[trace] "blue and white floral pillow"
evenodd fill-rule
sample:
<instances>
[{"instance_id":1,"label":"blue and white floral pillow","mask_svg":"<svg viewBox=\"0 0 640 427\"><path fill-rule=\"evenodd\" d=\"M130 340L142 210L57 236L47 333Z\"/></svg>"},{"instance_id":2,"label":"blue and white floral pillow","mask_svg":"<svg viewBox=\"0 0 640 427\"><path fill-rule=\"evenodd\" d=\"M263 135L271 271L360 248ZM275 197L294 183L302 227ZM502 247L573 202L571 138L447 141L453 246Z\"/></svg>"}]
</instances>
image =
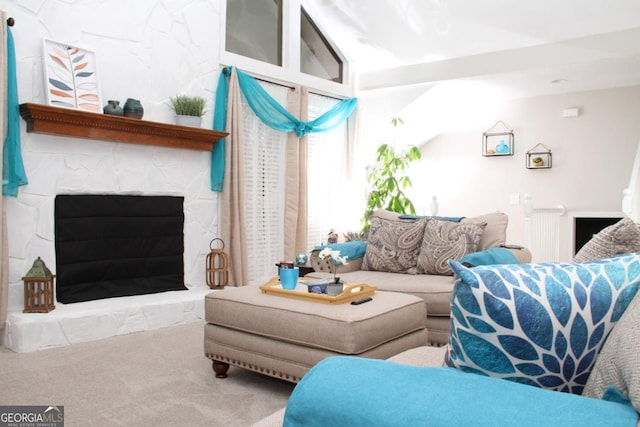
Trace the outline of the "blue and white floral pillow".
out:
<instances>
[{"instance_id":1,"label":"blue and white floral pillow","mask_svg":"<svg viewBox=\"0 0 640 427\"><path fill-rule=\"evenodd\" d=\"M452 314L446 365L467 371L510 380L543 388L580 394L594 365L596 357L609 333L637 292L640 284L640 254L632 254L579 264L552 263L481 266L470 269L455 261L449 261L456 278L451 304Z\"/></svg>"}]
</instances>

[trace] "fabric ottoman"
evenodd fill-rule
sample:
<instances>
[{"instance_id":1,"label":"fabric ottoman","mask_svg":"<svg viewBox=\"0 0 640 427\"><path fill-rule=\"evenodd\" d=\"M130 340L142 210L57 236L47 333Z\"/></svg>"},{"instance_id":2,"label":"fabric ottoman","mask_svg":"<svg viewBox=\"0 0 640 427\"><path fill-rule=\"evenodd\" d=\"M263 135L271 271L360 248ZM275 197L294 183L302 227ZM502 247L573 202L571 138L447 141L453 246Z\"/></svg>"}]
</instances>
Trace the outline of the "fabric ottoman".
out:
<instances>
[{"instance_id":1,"label":"fabric ottoman","mask_svg":"<svg viewBox=\"0 0 640 427\"><path fill-rule=\"evenodd\" d=\"M206 357L213 361L213 368L219 377L225 377L229 364L297 383L307 371L322 359L336 355L354 355L371 358L385 359L408 349L425 345L427 341L427 332L425 328L426 306L420 297L394 292L375 292L372 301L360 305L342 304L327 304L300 300L262 293L258 286L228 287L223 290L210 293L205 298L205 312L204 349Z\"/></svg>"}]
</instances>

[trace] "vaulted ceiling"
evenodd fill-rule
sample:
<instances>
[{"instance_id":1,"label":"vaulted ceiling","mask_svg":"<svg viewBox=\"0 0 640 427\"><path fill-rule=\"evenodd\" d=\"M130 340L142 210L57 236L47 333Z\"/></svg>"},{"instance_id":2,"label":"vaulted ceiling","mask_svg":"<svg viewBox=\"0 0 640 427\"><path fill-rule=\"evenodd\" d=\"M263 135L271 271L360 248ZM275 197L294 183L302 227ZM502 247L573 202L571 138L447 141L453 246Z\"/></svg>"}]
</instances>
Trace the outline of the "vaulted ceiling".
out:
<instances>
[{"instance_id":1,"label":"vaulted ceiling","mask_svg":"<svg viewBox=\"0 0 640 427\"><path fill-rule=\"evenodd\" d=\"M330 0L303 0L303 5L320 27L355 67L359 90L372 90L392 87L424 85L453 80L469 80L485 82L499 88L511 97L522 97L635 85L640 84L640 0Z\"/></svg>"}]
</instances>

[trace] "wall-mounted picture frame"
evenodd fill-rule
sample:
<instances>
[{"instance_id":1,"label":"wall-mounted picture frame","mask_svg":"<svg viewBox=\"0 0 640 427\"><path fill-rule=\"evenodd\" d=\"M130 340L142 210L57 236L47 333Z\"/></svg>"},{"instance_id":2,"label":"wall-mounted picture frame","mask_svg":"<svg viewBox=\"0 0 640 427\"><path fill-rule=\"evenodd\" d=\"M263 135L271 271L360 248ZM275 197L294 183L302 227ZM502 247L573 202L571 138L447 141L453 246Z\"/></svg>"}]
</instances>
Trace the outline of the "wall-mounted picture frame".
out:
<instances>
[{"instance_id":1,"label":"wall-mounted picture frame","mask_svg":"<svg viewBox=\"0 0 640 427\"><path fill-rule=\"evenodd\" d=\"M96 56L93 51L47 39L43 39L43 58L46 100L48 105L98 113L102 113L102 100L98 75Z\"/></svg>"},{"instance_id":2,"label":"wall-mounted picture frame","mask_svg":"<svg viewBox=\"0 0 640 427\"><path fill-rule=\"evenodd\" d=\"M526 154L526 169L548 169L552 168L552 153L550 148L543 144L540 143L528 150Z\"/></svg>"},{"instance_id":3,"label":"wall-mounted picture frame","mask_svg":"<svg viewBox=\"0 0 640 427\"><path fill-rule=\"evenodd\" d=\"M482 155L486 157L497 156L512 156L514 153L514 131L506 125L501 119L496 124L483 133Z\"/></svg>"}]
</instances>

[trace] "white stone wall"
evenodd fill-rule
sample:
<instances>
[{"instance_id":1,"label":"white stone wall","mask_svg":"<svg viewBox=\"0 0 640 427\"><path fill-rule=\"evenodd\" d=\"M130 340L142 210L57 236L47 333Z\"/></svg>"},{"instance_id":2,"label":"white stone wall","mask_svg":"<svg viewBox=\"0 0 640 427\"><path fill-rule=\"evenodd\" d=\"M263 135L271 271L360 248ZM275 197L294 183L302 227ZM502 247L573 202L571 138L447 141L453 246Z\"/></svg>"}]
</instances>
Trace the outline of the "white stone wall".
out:
<instances>
[{"instance_id":1,"label":"white stone wall","mask_svg":"<svg viewBox=\"0 0 640 427\"><path fill-rule=\"evenodd\" d=\"M0 7L17 20L12 32L15 40L20 102L45 103L42 60L42 42L45 38L95 51L103 101L116 98L122 105L127 98L140 99L145 110L143 120L173 123L173 115L167 100L177 94L203 95L210 100L202 127L211 127L216 84L220 69L219 62L220 21L218 1L171 0L108 0L1 0ZM23 308L23 276L39 255L55 273L53 205L55 194L113 194L180 195L185 197L185 282L192 286L206 287L205 264L211 239L218 236L218 195L209 189L210 153L199 151L118 143L26 133L25 123L21 120L22 151L29 184L21 188L17 198L5 198L9 237L10 277L9 310L17 311Z\"/></svg>"}]
</instances>

